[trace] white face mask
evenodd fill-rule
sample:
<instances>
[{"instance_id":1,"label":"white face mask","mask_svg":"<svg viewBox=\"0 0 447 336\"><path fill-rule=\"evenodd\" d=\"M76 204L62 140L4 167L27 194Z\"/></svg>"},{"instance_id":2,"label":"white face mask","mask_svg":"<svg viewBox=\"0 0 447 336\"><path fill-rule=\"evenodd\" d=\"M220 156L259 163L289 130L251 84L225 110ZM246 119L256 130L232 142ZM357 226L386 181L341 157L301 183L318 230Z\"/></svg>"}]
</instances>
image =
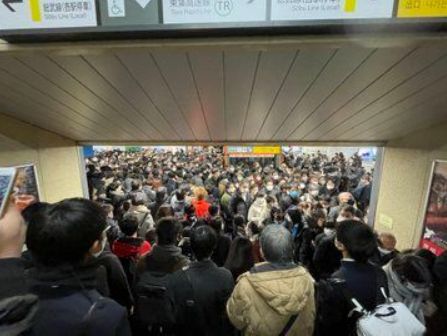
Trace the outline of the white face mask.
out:
<instances>
[{"instance_id":1,"label":"white face mask","mask_svg":"<svg viewBox=\"0 0 447 336\"><path fill-rule=\"evenodd\" d=\"M314 197L318 196L319 192L318 190L314 190L316 191L312 191L311 190L310 195Z\"/></svg>"},{"instance_id":2,"label":"white face mask","mask_svg":"<svg viewBox=\"0 0 447 336\"><path fill-rule=\"evenodd\" d=\"M106 238L105 236L101 242L101 248L99 252L95 253L92 254L93 257L97 258L101 255L105 248L107 241L107 237Z\"/></svg>"},{"instance_id":3,"label":"white face mask","mask_svg":"<svg viewBox=\"0 0 447 336\"><path fill-rule=\"evenodd\" d=\"M266 188L268 191L272 191L273 189L273 185L267 185Z\"/></svg>"},{"instance_id":4,"label":"white face mask","mask_svg":"<svg viewBox=\"0 0 447 336\"><path fill-rule=\"evenodd\" d=\"M381 254L386 255L387 255L393 252L394 251L390 251L383 248L379 246L378 245L378 249Z\"/></svg>"},{"instance_id":5,"label":"white face mask","mask_svg":"<svg viewBox=\"0 0 447 336\"><path fill-rule=\"evenodd\" d=\"M335 234L335 229L328 228L324 228L324 234L327 236L331 236L334 232Z\"/></svg>"}]
</instances>

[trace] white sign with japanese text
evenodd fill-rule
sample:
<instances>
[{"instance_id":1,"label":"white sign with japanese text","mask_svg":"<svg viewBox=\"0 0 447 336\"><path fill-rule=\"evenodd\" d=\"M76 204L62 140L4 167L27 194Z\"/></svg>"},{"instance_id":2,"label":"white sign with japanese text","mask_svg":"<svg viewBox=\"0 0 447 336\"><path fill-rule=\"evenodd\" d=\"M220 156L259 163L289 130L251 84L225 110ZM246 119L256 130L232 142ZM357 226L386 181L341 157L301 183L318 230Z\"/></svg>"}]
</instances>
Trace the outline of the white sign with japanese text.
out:
<instances>
[{"instance_id":1,"label":"white sign with japanese text","mask_svg":"<svg viewBox=\"0 0 447 336\"><path fill-rule=\"evenodd\" d=\"M171 24L196 23L213 23L236 22L244 22L265 21L267 14L267 0L163 0L163 18L164 23Z\"/></svg>"},{"instance_id":2,"label":"white sign with japanese text","mask_svg":"<svg viewBox=\"0 0 447 336\"><path fill-rule=\"evenodd\" d=\"M72 1L66 0L34 0L12 1L6 0L0 3L0 29L28 29L51 28L86 27L97 26L96 7L95 0Z\"/></svg>"},{"instance_id":3,"label":"white sign with japanese text","mask_svg":"<svg viewBox=\"0 0 447 336\"><path fill-rule=\"evenodd\" d=\"M272 7L271 20L276 21L289 20L287 21L308 20L323 20L346 19L366 19L391 18L393 14L394 0L272 0Z\"/></svg>"}]
</instances>

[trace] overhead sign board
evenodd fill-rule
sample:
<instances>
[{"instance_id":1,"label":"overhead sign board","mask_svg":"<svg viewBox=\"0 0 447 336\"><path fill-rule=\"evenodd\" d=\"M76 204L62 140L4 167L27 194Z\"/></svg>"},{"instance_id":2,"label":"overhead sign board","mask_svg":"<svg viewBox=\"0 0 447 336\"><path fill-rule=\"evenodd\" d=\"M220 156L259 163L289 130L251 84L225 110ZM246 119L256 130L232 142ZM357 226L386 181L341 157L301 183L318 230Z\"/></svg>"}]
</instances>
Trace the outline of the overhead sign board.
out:
<instances>
[{"instance_id":1,"label":"overhead sign board","mask_svg":"<svg viewBox=\"0 0 447 336\"><path fill-rule=\"evenodd\" d=\"M250 156L251 155L277 155L282 153L282 151L281 146L225 146L224 148L224 152L230 154L231 157L234 154L241 154Z\"/></svg>"},{"instance_id":2,"label":"overhead sign board","mask_svg":"<svg viewBox=\"0 0 447 336\"><path fill-rule=\"evenodd\" d=\"M163 0L163 19L164 23L173 24L198 23L213 23L236 22L244 22L267 21L267 0Z\"/></svg>"},{"instance_id":3,"label":"overhead sign board","mask_svg":"<svg viewBox=\"0 0 447 336\"><path fill-rule=\"evenodd\" d=\"M158 0L99 0L100 16L100 21L102 26L122 26L141 25L160 24Z\"/></svg>"},{"instance_id":4,"label":"overhead sign board","mask_svg":"<svg viewBox=\"0 0 447 336\"><path fill-rule=\"evenodd\" d=\"M447 17L447 0L399 0L397 15L398 18L419 18L442 17Z\"/></svg>"},{"instance_id":5,"label":"overhead sign board","mask_svg":"<svg viewBox=\"0 0 447 336\"><path fill-rule=\"evenodd\" d=\"M280 146L254 146L253 149L253 153L256 154L281 154L282 151Z\"/></svg>"},{"instance_id":6,"label":"overhead sign board","mask_svg":"<svg viewBox=\"0 0 447 336\"><path fill-rule=\"evenodd\" d=\"M319 20L359 19L391 18L393 14L394 0L272 0L271 20L276 21Z\"/></svg>"},{"instance_id":7,"label":"overhead sign board","mask_svg":"<svg viewBox=\"0 0 447 336\"><path fill-rule=\"evenodd\" d=\"M5 0L0 3L0 29L24 29L47 28L87 27L97 26L96 7L94 0L73 1L63 0Z\"/></svg>"}]
</instances>

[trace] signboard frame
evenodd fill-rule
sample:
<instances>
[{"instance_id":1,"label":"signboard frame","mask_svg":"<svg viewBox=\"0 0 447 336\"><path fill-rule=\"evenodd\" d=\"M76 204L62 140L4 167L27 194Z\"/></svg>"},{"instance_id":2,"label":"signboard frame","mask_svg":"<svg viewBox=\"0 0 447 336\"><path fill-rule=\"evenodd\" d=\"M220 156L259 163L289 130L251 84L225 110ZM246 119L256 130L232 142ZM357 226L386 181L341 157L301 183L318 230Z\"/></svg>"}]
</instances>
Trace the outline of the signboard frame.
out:
<instances>
[{"instance_id":1,"label":"signboard frame","mask_svg":"<svg viewBox=\"0 0 447 336\"><path fill-rule=\"evenodd\" d=\"M0 38L12 43L39 42L110 40L160 38L212 37L244 36L265 35L269 36L274 35L344 35L361 34L374 32L387 33L431 33L447 32L447 23L446 18L396 18L398 4L397 0L394 5L392 18L378 19L352 19L330 20L277 21L216 23L184 24L165 24L102 26L101 18L99 0L95 0L96 4L98 27L37 29L0 30ZM163 22L161 0L159 0L160 21Z\"/></svg>"}]
</instances>

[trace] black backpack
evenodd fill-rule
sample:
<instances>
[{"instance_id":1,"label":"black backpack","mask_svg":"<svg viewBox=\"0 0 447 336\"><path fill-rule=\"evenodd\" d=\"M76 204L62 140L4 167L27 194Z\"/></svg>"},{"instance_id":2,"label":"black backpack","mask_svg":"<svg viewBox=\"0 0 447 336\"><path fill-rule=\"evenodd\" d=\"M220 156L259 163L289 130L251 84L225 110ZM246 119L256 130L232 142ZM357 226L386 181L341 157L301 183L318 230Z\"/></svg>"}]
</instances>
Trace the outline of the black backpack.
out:
<instances>
[{"instance_id":1,"label":"black backpack","mask_svg":"<svg viewBox=\"0 0 447 336\"><path fill-rule=\"evenodd\" d=\"M175 309L174 304L171 298L168 294L168 283L169 273L159 272L144 272L141 276L135 288L136 302L135 312L140 323L146 327L161 327L170 328L175 322Z\"/></svg>"}]
</instances>

